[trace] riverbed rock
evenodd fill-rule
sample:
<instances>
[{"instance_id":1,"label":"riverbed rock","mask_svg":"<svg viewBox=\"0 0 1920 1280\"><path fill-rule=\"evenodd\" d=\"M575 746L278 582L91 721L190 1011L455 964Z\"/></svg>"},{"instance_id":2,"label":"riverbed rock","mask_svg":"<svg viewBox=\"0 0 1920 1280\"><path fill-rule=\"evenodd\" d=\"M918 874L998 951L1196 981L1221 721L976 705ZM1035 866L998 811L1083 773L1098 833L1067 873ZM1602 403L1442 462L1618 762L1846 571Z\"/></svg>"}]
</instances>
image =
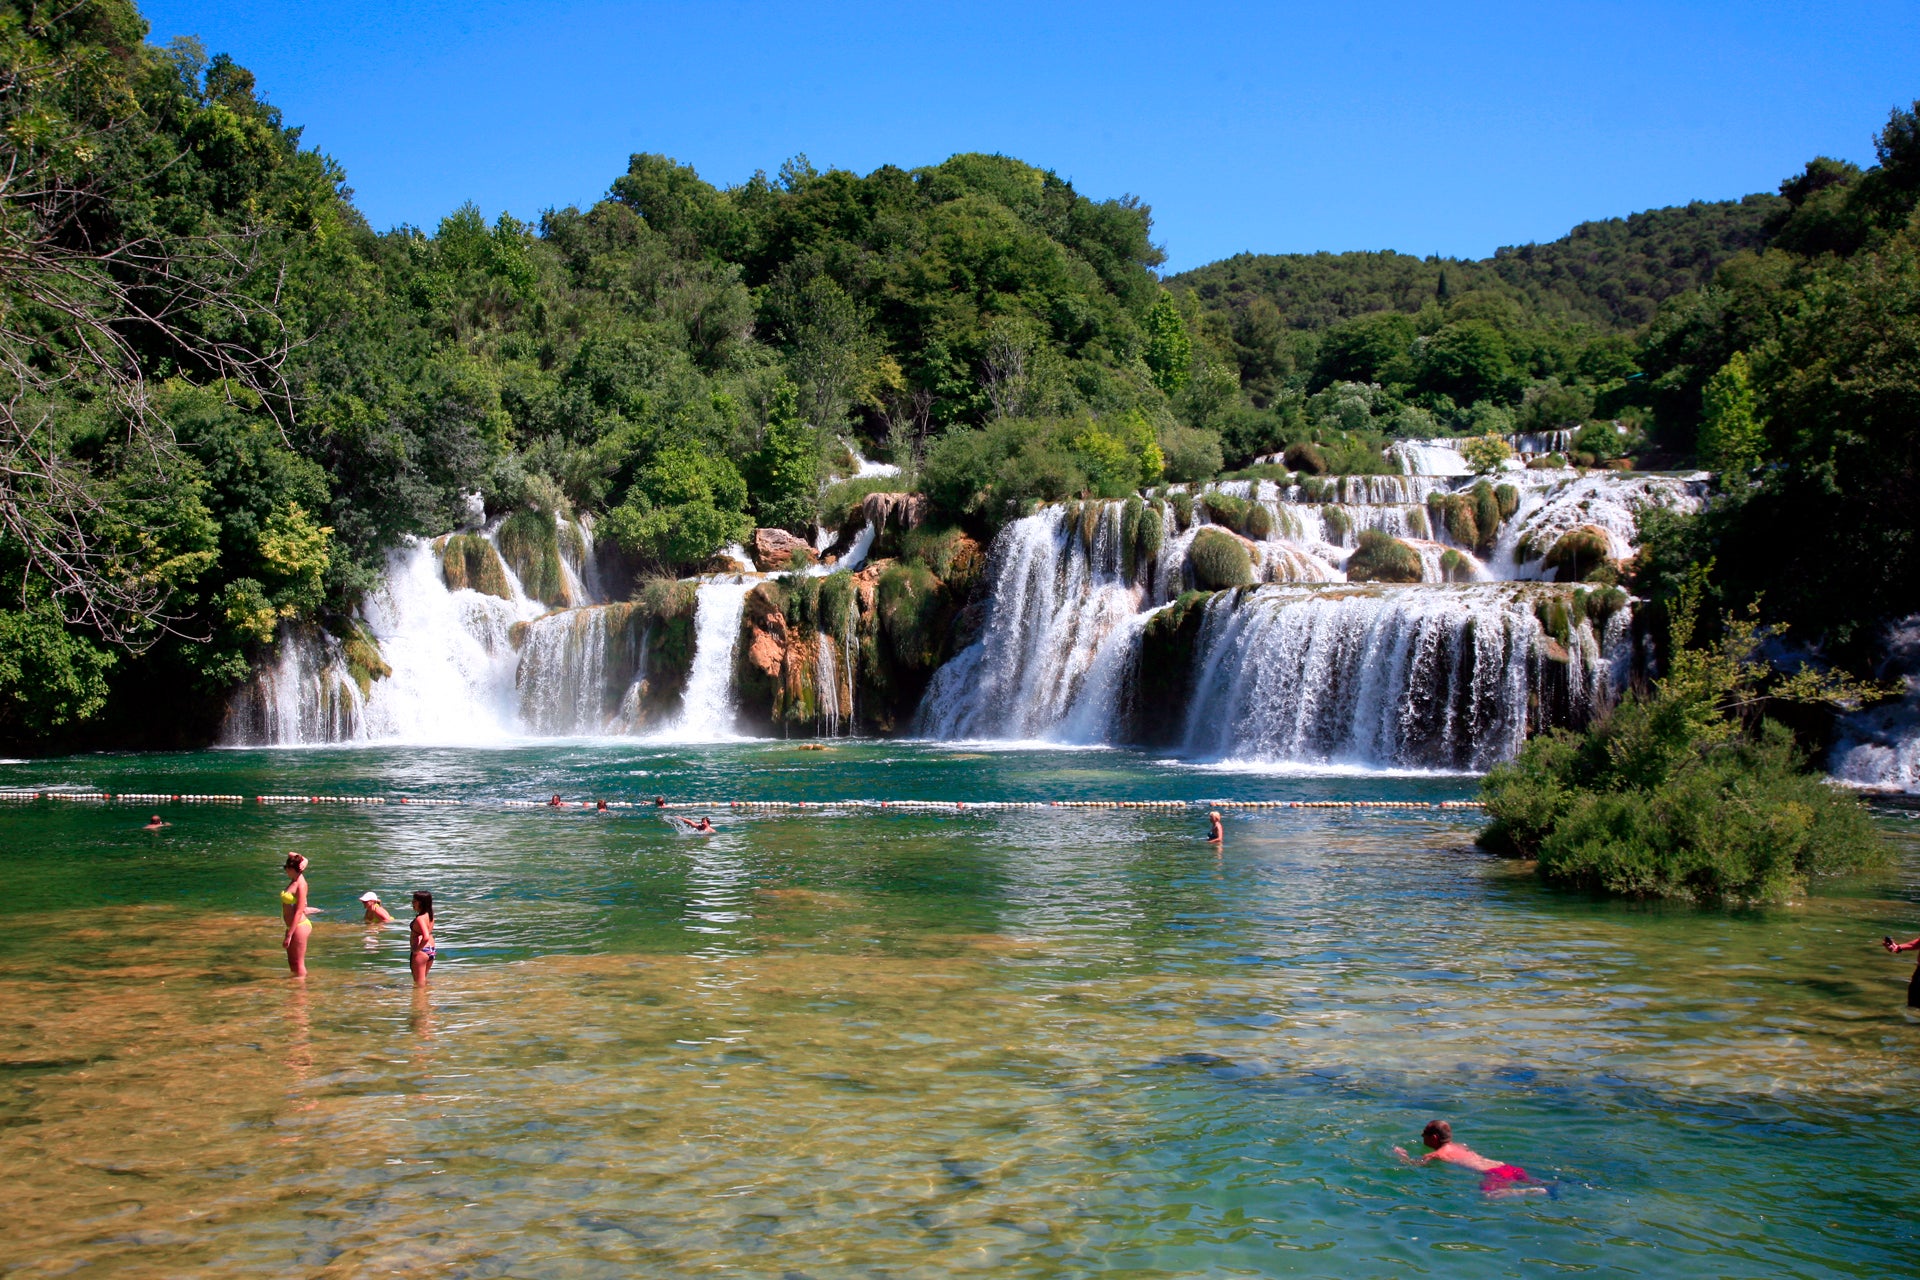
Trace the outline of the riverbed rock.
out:
<instances>
[{"instance_id":1,"label":"riverbed rock","mask_svg":"<svg viewBox=\"0 0 1920 1280\"><path fill-rule=\"evenodd\" d=\"M753 533L750 551L757 567L762 572L782 571L791 567L796 552L802 557L804 563L811 564L814 558L813 550L805 541L785 530L772 528L756 528Z\"/></svg>"}]
</instances>

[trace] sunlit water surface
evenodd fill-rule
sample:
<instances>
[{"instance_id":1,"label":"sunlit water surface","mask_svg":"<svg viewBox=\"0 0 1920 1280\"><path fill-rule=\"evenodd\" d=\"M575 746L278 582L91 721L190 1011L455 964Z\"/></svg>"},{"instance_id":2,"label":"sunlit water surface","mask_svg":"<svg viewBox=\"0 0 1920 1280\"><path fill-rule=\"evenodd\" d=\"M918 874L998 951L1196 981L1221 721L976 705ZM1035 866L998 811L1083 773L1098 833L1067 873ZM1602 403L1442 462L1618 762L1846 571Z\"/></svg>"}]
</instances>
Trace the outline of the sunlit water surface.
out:
<instances>
[{"instance_id":1,"label":"sunlit water surface","mask_svg":"<svg viewBox=\"0 0 1920 1280\"><path fill-rule=\"evenodd\" d=\"M1696 913L1559 896L1471 848L1469 818L1300 810L1230 815L1224 852L1204 846L1196 818L1143 811L731 816L710 839L676 834L653 813L269 806L169 808L166 832L142 834L143 809L41 802L0 808L0 1266L7 1275L213 1276L1080 1275L1532 1276L1565 1270L1653 1276L1889 1275L1919 1258L1920 1021L1902 1009L1907 966L1873 947L1882 933L1920 933L1920 860L1907 821L1889 818L1900 866L1788 909ZM1467 778L1275 777L1171 766L1130 754L852 744L817 753L764 743L673 750L599 743L494 751L357 750L109 757L0 765L0 788L606 798L1460 798ZM1390 1151L1439 1115L1465 1140L1554 1184L1557 1196L1492 1201L1462 1172L1399 1167ZM404 930L361 928L355 898L370 887L398 908L416 886L436 893L442 954L426 992L407 983ZM290 982L279 951L278 860L291 847L309 854L317 925L308 982Z\"/></svg>"}]
</instances>

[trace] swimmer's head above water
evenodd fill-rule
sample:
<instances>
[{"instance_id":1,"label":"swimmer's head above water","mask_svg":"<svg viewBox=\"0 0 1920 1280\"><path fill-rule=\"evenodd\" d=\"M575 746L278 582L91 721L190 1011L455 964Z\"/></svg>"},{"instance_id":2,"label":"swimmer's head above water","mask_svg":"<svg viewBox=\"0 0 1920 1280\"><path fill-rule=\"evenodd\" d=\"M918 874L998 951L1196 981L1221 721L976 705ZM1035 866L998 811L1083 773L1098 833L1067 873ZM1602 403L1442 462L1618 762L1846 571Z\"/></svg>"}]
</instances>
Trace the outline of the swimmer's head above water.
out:
<instances>
[{"instance_id":1,"label":"swimmer's head above water","mask_svg":"<svg viewBox=\"0 0 1920 1280\"><path fill-rule=\"evenodd\" d=\"M1422 1132L1422 1143L1432 1149L1437 1150L1452 1141L1452 1132L1449 1122L1442 1120L1435 1120L1427 1123Z\"/></svg>"}]
</instances>

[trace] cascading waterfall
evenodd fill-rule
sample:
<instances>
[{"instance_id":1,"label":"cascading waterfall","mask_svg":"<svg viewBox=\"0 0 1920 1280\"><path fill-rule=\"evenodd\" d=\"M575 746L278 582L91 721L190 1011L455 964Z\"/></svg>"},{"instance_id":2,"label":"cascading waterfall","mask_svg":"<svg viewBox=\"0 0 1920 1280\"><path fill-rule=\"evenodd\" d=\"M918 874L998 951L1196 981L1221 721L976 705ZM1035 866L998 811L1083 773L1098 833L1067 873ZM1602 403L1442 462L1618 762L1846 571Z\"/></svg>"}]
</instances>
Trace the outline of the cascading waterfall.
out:
<instances>
[{"instance_id":1,"label":"cascading waterfall","mask_svg":"<svg viewBox=\"0 0 1920 1280\"><path fill-rule=\"evenodd\" d=\"M1576 724L1608 705L1627 677L1630 614L1614 593L1595 605L1548 584L1545 550L1571 530L1600 535L1614 559L1631 554L1639 514L1652 507L1691 510L1704 494L1701 478L1524 469L1503 472L1505 517L1491 552L1477 558L1451 529L1474 479L1419 468L1410 474L1229 481L1162 491L1150 504L1161 525L1157 542L1137 500L1056 504L1005 526L988 552L986 605L972 641L932 676L914 726L932 737L1153 744L1196 756L1331 766L1478 769L1511 755L1527 733L1549 724ZM232 700L226 739L235 744L368 739L461 743L525 737L651 733L674 742L737 737L736 663L764 663L758 613L753 656L739 653L751 577L707 579L675 603L600 604L591 523L554 518L560 565L521 519L513 544L518 562L561 609L531 598L497 549L497 526L395 549L380 587L363 602L361 623L378 656L315 631L286 631L276 654ZM815 731L825 736L858 731L863 617L870 602L810 637ZM1250 556L1256 588L1193 597L1189 552L1199 529L1226 520ZM1422 584L1348 584L1345 569L1367 530L1396 537L1419 559ZM854 536L837 569L864 567L880 533L875 519Z\"/></svg>"},{"instance_id":2,"label":"cascading waterfall","mask_svg":"<svg viewBox=\"0 0 1920 1280\"><path fill-rule=\"evenodd\" d=\"M738 737L733 672L746 596L753 586L751 582L713 582L700 583L694 620L695 649L683 696L682 713L663 737L680 742L720 741Z\"/></svg>"},{"instance_id":3,"label":"cascading waterfall","mask_svg":"<svg viewBox=\"0 0 1920 1280\"><path fill-rule=\"evenodd\" d=\"M1090 690L1087 678L1105 646L1139 610L1145 593L1124 576L1121 503L1100 506L1089 546L1065 508L1055 507L1011 523L995 542L989 566L994 610L980 639L936 673L921 707L921 731L938 738L1037 738L1053 735ZM1082 720L1099 721L1099 710L1081 709Z\"/></svg>"},{"instance_id":4,"label":"cascading waterfall","mask_svg":"<svg viewBox=\"0 0 1920 1280\"><path fill-rule=\"evenodd\" d=\"M223 738L233 743L264 744L341 741L358 736L365 710L361 691L346 667L339 643L316 629L281 626L274 661L260 667L229 701Z\"/></svg>"},{"instance_id":5,"label":"cascading waterfall","mask_svg":"<svg viewBox=\"0 0 1920 1280\"><path fill-rule=\"evenodd\" d=\"M1403 588L1323 592L1262 588L1241 600L1222 594L1208 604L1197 651L1195 688L1182 737L1185 752L1196 757L1388 767L1483 769L1517 751L1530 727L1580 721L1610 698L1615 667L1602 652L1603 644L1625 645L1625 626L1609 626L1605 641L1585 623L1571 633L1564 658L1554 658L1523 590L1491 585L1446 589ZM1564 667L1564 678L1548 680L1549 664Z\"/></svg>"},{"instance_id":6,"label":"cascading waterfall","mask_svg":"<svg viewBox=\"0 0 1920 1280\"><path fill-rule=\"evenodd\" d=\"M633 732L638 726L638 680L648 655L649 628L638 624L631 605L604 605L561 611L530 623L522 643L517 674L519 719L528 731L541 735L586 736Z\"/></svg>"}]
</instances>

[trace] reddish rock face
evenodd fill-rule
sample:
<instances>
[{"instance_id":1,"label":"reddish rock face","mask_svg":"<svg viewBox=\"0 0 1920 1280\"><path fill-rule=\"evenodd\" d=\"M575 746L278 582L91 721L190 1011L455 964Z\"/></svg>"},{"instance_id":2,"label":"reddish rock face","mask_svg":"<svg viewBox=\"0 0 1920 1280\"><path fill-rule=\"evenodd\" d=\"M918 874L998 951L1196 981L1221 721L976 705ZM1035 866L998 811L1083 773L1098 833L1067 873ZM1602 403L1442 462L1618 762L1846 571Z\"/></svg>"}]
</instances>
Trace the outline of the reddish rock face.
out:
<instances>
[{"instance_id":1,"label":"reddish rock face","mask_svg":"<svg viewBox=\"0 0 1920 1280\"><path fill-rule=\"evenodd\" d=\"M920 494L892 493L872 493L863 499L860 509L863 519L881 530L890 527L902 529L916 528L924 521L926 512L926 497Z\"/></svg>"},{"instance_id":2,"label":"reddish rock face","mask_svg":"<svg viewBox=\"0 0 1920 1280\"><path fill-rule=\"evenodd\" d=\"M810 563L814 554L806 542L792 534L780 529L759 528L753 531L751 553L758 569L763 572L773 572L787 569L794 552L801 552Z\"/></svg>"}]
</instances>

